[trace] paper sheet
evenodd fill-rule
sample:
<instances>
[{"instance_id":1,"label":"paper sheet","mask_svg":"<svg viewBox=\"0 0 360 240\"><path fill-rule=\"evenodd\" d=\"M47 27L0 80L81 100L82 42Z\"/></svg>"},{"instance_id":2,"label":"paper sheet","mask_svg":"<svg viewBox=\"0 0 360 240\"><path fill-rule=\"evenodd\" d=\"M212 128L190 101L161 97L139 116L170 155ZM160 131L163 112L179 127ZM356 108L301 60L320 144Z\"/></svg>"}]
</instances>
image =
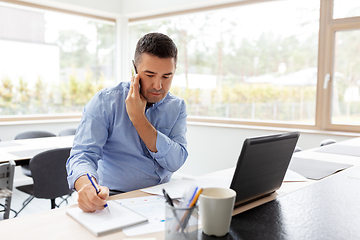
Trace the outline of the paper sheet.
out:
<instances>
[{"instance_id":1,"label":"paper sheet","mask_svg":"<svg viewBox=\"0 0 360 240\"><path fill-rule=\"evenodd\" d=\"M181 198L184 194L190 187L195 185L204 188L211 187L215 187L230 188L231 182L233 177L231 174L227 176L195 176L191 178L189 177L177 180L171 181L170 182L141 190L142 191L150 194L161 195L164 188L171 198ZM287 182L308 181L305 177L295 172L288 169L283 181Z\"/></svg>"},{"instance_id":2,"label":"paper sheet","mask_svg":"<svg viewBox=\"0 0 360 240\"><path fill-rule=\"evenodd\" d=\"M147 218L148 222L143 224L139 224L134 226L128 227L123 229L123 233L128 237L145 234L164 231L165 229L165 198L161 196L148 196L146 197L132 198L128 199L114 200L124 206L125 206L135 212ZM191 220L188 222L199 222L195 221Z\"/></svg>"},{"instance_id":3,"label":"paper sheet","mask_svg":"<svg viewBox=\"0 0 360 240\"><path fill-rule=\"evenodd\" d=\"M300 174L305 177L311 179L318 180L325 177L330 175L338 171L340 171L349 167L353 165L347 164L337 163L317 160L304 158L294 157L293 157L288 168L295 172Z\"/></svg>"},{"instance_id":4,"label":"paper sheet","mask_svg":"<svg viewBox=\"0 0 360 240\"><path fill-rule=\"evenodd\" d=\"M192 186L198 186L203 188L210 187L218 187L229 188L231 181L232 177L226 176L225 177L219 176L211 177L205 176L200 177L185 178L173 181L163 184L155 186L150 188L142 189L141 191L151 194L162 195L162 189L165 189L171 198L177 199L183 197L184 193Z\"/></svg>"},{"instance_id":5,"label":"paper sheet","mask_svg":"<svg viewBox=\"0 0 360 240\"><path fill-rule=\"evenodd\" d=\"M141 191L151 194L159 195L163 196L162 189L164 188L171 198L176 199L183 197L185 191L191 186L197 183L194 180L190 179L180 179L178 180L170 181L170 182L152 187L144 189L141 189Z\"/></svg>"},{"instance_id":6,"label":"paper sheet","mask_svg":"<svg viewBox=\"0 0 360 240\"><path fill-rule=\"evenodd\" d=\"M156 196L146 196L148 197L131 198L127 199L115 200L117 202L138 213L143 216L144 216L148 219L148 223L125 228L123 229L123 233L127 236L133 236L155 232L164 231L165 227L165 201L164 197Z\"/></svg>"},{"instance_id":7,"label":"paper sheet","mask_svg":"<svg viewBox=\"0 0 360 240\"><path fill-rule=\"evenodd\" d=\"M307 178L289 169L288 169L284 178L283 182L295 182L304 181L308 181Z\"/></svg>"}]
</instances>

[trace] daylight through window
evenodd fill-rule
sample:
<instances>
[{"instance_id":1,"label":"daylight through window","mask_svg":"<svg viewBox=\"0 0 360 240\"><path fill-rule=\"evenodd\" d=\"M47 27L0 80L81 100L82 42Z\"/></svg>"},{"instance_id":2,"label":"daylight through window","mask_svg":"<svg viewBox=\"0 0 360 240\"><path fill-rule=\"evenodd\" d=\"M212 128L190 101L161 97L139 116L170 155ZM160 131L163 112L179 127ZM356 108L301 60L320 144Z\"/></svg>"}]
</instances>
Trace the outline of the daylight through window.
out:
<instances>
[{"instance_id":1,"label":"daylight through window","mask_svg":"<svg viewBox=\"0 0 360 240\"><path fill-rule=\"evenodd\" d=\"M26 8L14 5L2 4L0 9L0 117L30 115L59 115L80 114L84 106L97 91L106 86L114 85L115 81L114 71L115 51L115 22L111 22L74 15L36 9Z\"/></svg>"},{"instance_id":2,"label":"daylight through window","mask_svg":"<svg viewBox=\"0 0 360 240\"><path fill-rule=\"evenodd\" d=\"M179 49L179 57L176 74L173 80L171 92L185 99L189 116L195 116L237 119L255 121L297 122L303 124L315 124L316 93L320 2L312 0L297 0L262 3L216 10L211 12L202 12L163 19L156 19L144 22L135 22L130 24L130 49L134 49L137 39L147 32L161 32L167 34L174 39Z\"/></svg>"}]
</instances>

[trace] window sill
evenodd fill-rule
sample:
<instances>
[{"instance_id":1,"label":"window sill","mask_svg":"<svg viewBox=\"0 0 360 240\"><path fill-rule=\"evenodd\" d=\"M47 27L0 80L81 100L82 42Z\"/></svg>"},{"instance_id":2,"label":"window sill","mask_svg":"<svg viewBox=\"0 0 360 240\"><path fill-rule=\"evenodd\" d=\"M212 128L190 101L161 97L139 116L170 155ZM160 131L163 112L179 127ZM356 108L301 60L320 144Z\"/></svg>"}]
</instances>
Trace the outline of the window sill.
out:
<instances>
[{"instance_id":1,"label":"window sill","mask_svg":"<svg viewBox=\"0 0 360 240\"><path fill-rule=\"evenodd\" d=\"M78 117L67 118L49 119L50 118L44 119L35 119L37 120L24 118L21 120L15 120L9 121L11 120L5 121L0 121L0 126L5 126L22 125L41 124L60 123L66 123L79 122L81 118L80 116Z\"/></svg>"},{"instance_id":2,"label":"window sill","mask_svg":"<svg viewBox=\"0 0 360 240\"><path fill-rule=\"evenodd\" d=\"M305 124L302 128L292 127L288 127L282 126L284 127L274 126L266 126L252 125L235 123L230 123L224 120L222 124L220 121L203 121L189 117L187 123L188 125L193 126L215 127L222 128L233 128L237 129L258 130L269 131L280 132L284 132L299 131L300 133L313 134L317 134L333 136L354 137L360 137L360 133L349 132L335 131L330 131L314 129L310 125L311 129L307 129Z\"/></svg>"},{"instance_id":3,"label":"window sill","mask_svg":"<svg viewBox=\"0 0 360 240\"><path fill-rule=\"evenodd\" d=\"M200 126L209 127L228 128L243 129L252 130L258 130L279 132L283 132L298 131L301 133L326 135L333 136L356 137L360 137L360 133L349 132L335 131L330 131L314 129L313 126L309 126L309 129L306 128L306 125L302 125L301 129L292 125L288 127L284 126L265 126L255 125L256 123L253 123L254 125L246 124L241 124L237 121L219 120L200 119L191 117L188 117L187 125L192 126ZM0 126L26 125L37 124L65 123L76 123L80 121L82 115L75 115L73 116L54 116L45 118L24 117L5 121L0 119Z\"/></svg>"}]
</instances>

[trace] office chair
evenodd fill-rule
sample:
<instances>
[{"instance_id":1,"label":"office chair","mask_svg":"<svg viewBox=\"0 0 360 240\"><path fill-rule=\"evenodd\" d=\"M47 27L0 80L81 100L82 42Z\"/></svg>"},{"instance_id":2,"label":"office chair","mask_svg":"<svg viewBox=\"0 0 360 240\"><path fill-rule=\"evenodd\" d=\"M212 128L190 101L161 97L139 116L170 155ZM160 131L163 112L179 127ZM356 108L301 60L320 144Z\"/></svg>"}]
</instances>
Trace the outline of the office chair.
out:
<instances>
[{"instance_id":1,"label":"office chair","mask_svg":"<svg viewBox=\"0 0 360 240\"><path fill-rule=\"evenodd\" d=\"M21 133L17 135L16 134L15 140L26 139L36 138L47 137L55 137L56 135L50 132L42 131L29 131ZM23 174L29 177L31 177L31 172L29 168L29 160L23 160L21 161L17 161L17 164L20 165L22 170Z\"/></svg>"},{"instance_id":2,"label":"office chair","mask_svg":"<svg viewBox=\"0 0 360 240\"><path fill-rule=\"evenodd\" d=\"M75 128L71 128L67 129L64 129L59 132L58 136L68 136L75 135L77 129Z\"/></svg>"},{"instance_id":3,"label":"office chair","mask_svg":"<svg viewBox=\"0 0 360 240\"><path fill-rule=\"evenodd\" d=\"M66 148L61 148L49 150L40 153L34 156L30 161L30 168L34 182L33 184L17 187L17 189L21 191L31 195L23 204L22 208L18 211L17 215L35 198L51 199L51 209L53 209L60 206L71 195L73 191L69 189L67 179L66 162L70 154L71 147ZM57 205L54 200L60 196L63 200ZM62 197L67 195L66 199Z\"/></svg>"},{"instance_id":4,"label":"office chair","mask_svg":"<svg viewBox=\"0 0 360 240\"><path fill-rule=\"evenodd\" d=\"M5 209L0 211L0 212L4 212L3 220L4 219L8 219L9 217L10 211L13 211L16 215L16 211L12 210L11 207L12 194L15 166L15 162L12 160L8 161L10 162L0 164L0 198L6 198L5 200L5 204L0 204L0 205Z\"/></svg>"},{"instance_id":5,"label":"office chair","mask_svg":"<svg viewBox=\"0 0 360 240\"><path fill-rule=\"evenodd\" d=\"M338 142L337 141L333 139L327 139L323 140L320 144L320 146L325 146L331 144Z\"/></svg>"}]
</instances>

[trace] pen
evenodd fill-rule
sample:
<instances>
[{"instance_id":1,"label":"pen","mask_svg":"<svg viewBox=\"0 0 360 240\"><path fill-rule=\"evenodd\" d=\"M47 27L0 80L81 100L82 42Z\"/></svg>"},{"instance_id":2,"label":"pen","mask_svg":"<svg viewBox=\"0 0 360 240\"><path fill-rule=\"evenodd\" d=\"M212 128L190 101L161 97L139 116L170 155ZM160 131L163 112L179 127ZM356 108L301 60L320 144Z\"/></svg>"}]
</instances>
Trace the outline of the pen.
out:
<instances>
[{"instance_id":1,"label":"pen","mask_svg":"<svg viewBox=\"0 0 360 240\"><path fill-rule=\"evenodd\" d=\"M201 187L200 190L197 186L196 188L191 199L190 200L188 205L188 208L192 208L191 209L186 211L181 220L179 225L176 230L179 231L180 228L185 229L191 216L193 209L194 205L195 206L198 199L200 195L203 190Z\"/></svg>"},{"instance_id":2,"label":"pen","mask_svg":"<svg viewBox=\"0 0 360 240\"><path fill-rule=\"evenodd\" d=\"M203 190L201 187L196 193L196 194L192 200L189 205L189 207L191 207L195 206L196 203L200 195Z\"/></svg>"},{"instance_id":3,"label":"pen","mask_svg":"<svg viewBox=\"0 0 360 240\"><path fill-rule=\"evenodd\" d=\"M172 207L171 210L173 213L174 218L177 220L179 227L181 223L177 215L176 210L174 207L173 201L172 200L168 194L165 189L162 189L162 191L164 195L166 202ZM170 232L172 231L174 230L170 230ZM186 235L184 235L185 237L186 239Z\"/></svg>"},{"instance_id":4,"label":"pen","mask_svg":"<svg viewBox=\"0 0 360 240\"><path fill-rule=\"evenodd\" d=\"M93 182L91 174L87 172L87 174L86 172L88 178L95 189L97 194L99 194L100 191L95 183ZM108 206L107 202L104 206L107 210L110 214L110 211L108 207Z\"/></svg>"},{"instance_id":5,"label":"pen","mask_svg":"<svg viewBox=\"0 0 360 240\"><path fill-rule=\"evenodd\" d=\"M192 207L190 205L195 197L197 192L198 192L198 187L196 187L194 192L192 196L189 200L188 205L187 203L187 207Z\"/></svg>"},{"instance_id":6,"label":"pen","mask_svg":"<svg viewBox=\"0 0 360 240\"><path fill-rule=\"evenodd\" d=\"M166 189L162 189L164 196L166 200L170 206L174 207L173 201L172 200L168 194L165 190Z\"/></svg>"}]
</instances>

